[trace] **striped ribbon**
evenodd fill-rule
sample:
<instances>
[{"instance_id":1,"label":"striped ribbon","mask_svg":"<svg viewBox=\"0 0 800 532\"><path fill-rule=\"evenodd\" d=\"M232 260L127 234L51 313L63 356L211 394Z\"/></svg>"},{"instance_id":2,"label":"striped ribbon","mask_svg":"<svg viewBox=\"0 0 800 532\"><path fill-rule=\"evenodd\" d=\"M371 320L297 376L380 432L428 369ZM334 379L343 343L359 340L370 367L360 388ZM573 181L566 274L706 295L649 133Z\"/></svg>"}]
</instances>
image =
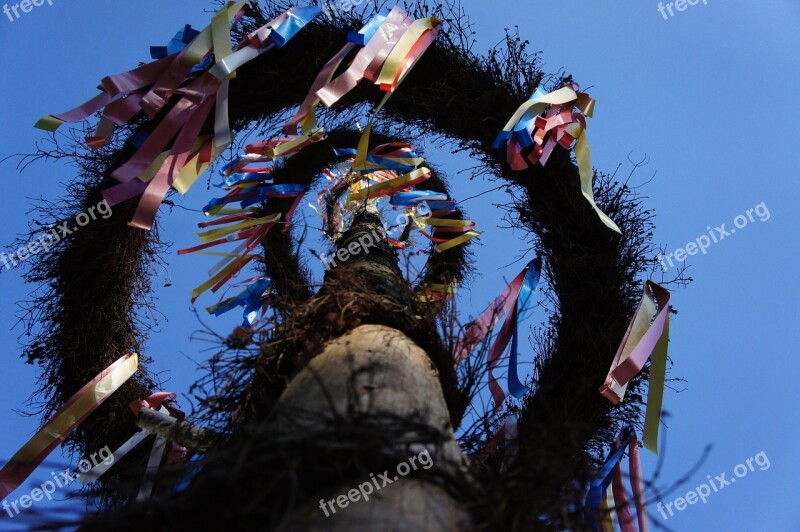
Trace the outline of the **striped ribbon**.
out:
<instances>
[{"instance_id":1,"label":"striped ribbon","mask_svg":"<svg viewBox=\"0 0 800 532\"><path fill-rule=\"evenodd\" d=\"M53 450L61 443L93 412L104 402L138 370L138 354L125 354L89 382L71 397L54 415L11 459L0 471L0 499L4 498L20 486Z\"/></svg>"},{"instance_id":2,"label":"striped ribbon","mask_svg":"<svg viewBox=\"0 0 800 532\"><path fill-rule=\"evenodd\" d=\"M641 371L648 359L651 361L646 414L643 441L644 447L658 455L658 436L664 387L669 335L670 295L668 291L652 281L647 281L644 285L642 298L612 362L611 367L600 392L616 405L623 400L628 382ZM658 313L656 316L656 302L658 306Z\"/></svg>"}]
</instances>

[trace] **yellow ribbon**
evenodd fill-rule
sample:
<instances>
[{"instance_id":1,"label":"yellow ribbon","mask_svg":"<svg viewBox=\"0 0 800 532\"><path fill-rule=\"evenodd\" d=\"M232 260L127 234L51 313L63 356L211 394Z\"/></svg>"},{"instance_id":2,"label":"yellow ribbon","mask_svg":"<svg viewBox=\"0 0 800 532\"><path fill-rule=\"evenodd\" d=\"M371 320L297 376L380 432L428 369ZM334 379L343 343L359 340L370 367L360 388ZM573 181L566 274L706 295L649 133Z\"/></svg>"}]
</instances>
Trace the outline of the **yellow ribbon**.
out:
<instances>
[{"instance_id":1,"label":"yellow ribbon","mask_svg":"<svg viewBox=\"0 0 800 532\"><path fill-rule=\"evenodd\" d=\"M665 376L669 334L669 321L670 317L669 312L666 316L663 332L656 345L651 355L650 362L650 373L648 389L648 398L645 419L643 439L643 447L658 455L658 435L665 382Z\"/></svg>"},{"instance_id":2,"label":"yellow ribbon","mask_svg":"<svg viewBox=\"0 0 800 532\"><path fill-rule=\"evenodd\" d=\"M467 242L473 238L478 237L482 234L476 231L470 230L463 234L446 242L439 244L435 247L435 252L443 252L447 250Z\"/></svg>"},{"instance_id":3,"label":"yellow ribbon","mask_svg":"<svg viewBox=\"0 0 800 532\"><path fill-rule=\"evenodd\" d=\"M21 477L26 477L52 450L60 442L64 441L75 428L138 370L138 355L134 353L122 357L116 361L107 369L108 373L99 375L67 401L66 405L31 438L24 446L17 451L9 462L0 471L0 494L7 489L13 490ZM4 481L6 476L10 477L11 482Z\"/></svg>"},{"instance_id":4,"label":"yellow ribbon","mask_svg":"<svg viewBox=\"0 0 800 532\"><path fill-rule=\"evenodd\" d=\"M428 18L415 20L403 34L387 57L384 63L381 71L375 84L382 85L393 85L400 71L405 65L405 61L414 46L424 33L432 30L442 23L437 17L430 17ZM408 67L402 74L404 78L421 56L421 53ZM397 83L398 87L402 79L402 77Z\"/></svg>"},{"instance_id":5,"label":"yellow ribbon","mask_svg":"<svg viewBox=\"0 0 800 532\"><path fill-rule=\"evenodd\" d=\"M245 255L234 260L215 275L191 291L191 295L194 300L216 284L228 275L244 265L244 264L248 259L248 257L252 258L252 255Z\"/></svg>"},{"instance_id":6,"label":"yellow ribbon","mask_svg":"<svg viewBox=\"0 0 800 532\"><path fill-rule=\"evenodd\" d=\"M645 282L642 298L636 311L632 322L620 347L622 350L617 361L616 357L612 364L611 370L628 359L647 331L656 313L656 303L654 297L649 290ZM627 382L622 386L613 379L609 379L607 383L618 399L615 401L607 394L603 394L615 403L623 401L627 387Z\"/></svg>"},{"instance_id":7,"label":"yellow ribbon","mask_svg":"<svg viewBox=\"0 0 800 532\"><path fill-rule=\"evenodd\" d=\"M187 162L173 182L173 187L182 194L186 194L190 188L196 181L221 154L225 148L219 147L212 143L212 152L209 162L200 162L200 152L194 156ZM207 139L211 137L200 137Z\"/></svg>"},{"instance_id":8,"label":"yellow ribbon","mask_svg":"<svg viewBox=\"0 0 800 532\"><path fill-rule=\"evenodd\" d=\"M211 50L216 44L223 46L222 51L230 47L230 33L229 24L240 10L245 6L246 2L242 1L236 3L229 1L215 16L212 20L212 23L201 31L184 51L181 61L184 64L189 64L194 65L200 62ZM227 48L225 48L223 42L224 38L228 40ZM218 63L222 58L218 57L216 59ZM224 29L222 27L224 19Z\"/></svg>"}]
</instances>

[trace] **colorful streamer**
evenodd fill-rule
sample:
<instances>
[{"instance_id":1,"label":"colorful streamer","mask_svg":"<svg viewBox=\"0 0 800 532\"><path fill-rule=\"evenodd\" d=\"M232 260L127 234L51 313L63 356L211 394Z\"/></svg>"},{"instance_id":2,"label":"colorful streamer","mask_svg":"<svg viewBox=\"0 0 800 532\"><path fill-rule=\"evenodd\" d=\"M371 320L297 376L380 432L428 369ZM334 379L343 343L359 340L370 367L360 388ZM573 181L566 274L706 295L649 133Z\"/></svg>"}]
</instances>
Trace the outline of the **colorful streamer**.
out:
<instances>
[{"instance_id":1,"label":"colorful streamer","mask_svg":"<svg viewBox=\"0 0 800 532\"><path fill-rule=\"evenodd\" d=\"M488 361L489 387L495 402L495 410L499 409L505 398L505 394L494 377L493 371L509 344L513 340L508 373L509 392L519 399L528 390L519 380L517 370L517 346L518 322L527 312L532 303L532 294L538 285L541 269L541 258L533 259L483 313L478 317L457 342L454 348L454 361L457 366L487 337L503 315L507 316L503 325L490 349Z\"/></svg>"},{"instance_id":2,"label":"colorful streamer","mask_svg":"<svg viewBox=\"0 0 800 532\"><path fill-rule=\"evenodd\" d=\"M636 508L638 527L638 532L647 532L649 528L644 497L644 485L641 469L638 443L635 431L629 427L622 431L616 443L609 453L597 476L590 484L585 501L585 524L590 530L602 532L608 529L609 523L613 527L610 517L610 510L614 509L622 532L636 532L636 526L629 505L623 482L621 463L626 447L629 455L629 469L630 483ZM605 501L609 486L612 486L612 499L610 503Z\"/></svg>"},{"instance_id":3,"label":"colorful streamer","mask_svg":"<svg viewBox=\"0 0 800 532\"><path fill-rule=\"evenodd\" d=\"M618 404L624 397L628 382L641 371L648 359L651 360L649 389L643 441L644 447L658 455L658 435L665 378L669 333L670 295L668 291L652 281L647 281L644 286L642 298L615 356L608 374L600 392L614 404ZM656 316L656 302L658 306L658 313Z\"/></svg>"},{"instance_id":4,"label":"colorful streamer","mask_svg":"<svg viewBox=\"0 0 800 532\"><path fill-rule=\"evenodd\" d=\"M53 450L61 443L98 407L105 401L138 370L138 355L134 353L121 357L88 383L70 398L38 432L22 447L0 471L0 499L4 498L20 486Z\"/></svg>"},{"instance_id":5,"label":"colorful streamer","mask_svg":"<svg viewBox=\"0 0 800 532\"><path fill-rule=\"evenodd\" d=\"M520 171L538 163L545 166L550 155L557 145L567 150L574 144L574 151L578 166L582 193L603 223L612 230L621 233L619 227L597 206L593 193L593 180L591 158L586 132L586 117L592 117L595 102L588 94L578 91L575 83L568 85L550 93L544 93L541 89L537 89L529 100L520 106L495 139L493 147L497 149L506 149L508 162L513 170Z\"/></svg>"},{"instance_id":6,"label":"colorful streamer","mask_svg":"<svg viewBox=\"0 0 800 532\"><path fill-rule=\"evenodd\" d=\"M253 327L260 310L263 314L266 308L264 301L265 295L271 286L271 279L267 277L262 278L258 278L244 290L235 296L224 300L207 308L207 311L217 317L237 307L243 307L243 327Z\"/></svg>"},{"instance_id":7,"label":"colorful streamer","mask_svg":"<svg viewBox=\"0 0 800 532\"><path fill-rule=\"evenodd\" d=\"M111 460L105 461L97 465L89 471L80 475L80 480L83 485L87 485L101 478L113 465L117 463L151 434L148 430L139 430L130 438L117 449L113 452ZM158 392L153 394L146 400L139 400L131 402L129 405L134 414L138 416L142 408L148 408L160 411L181 420L185 419L185 414L169 404L177 399L177 395L173 392Z\"/></svg>"},{"instance_id":8,"label":"colorful streamer","mask_svg":"<svg viewBox=\"0 0 800 532\"><path fill-rule=\"evenodd\" d=\"M213 160L232 142L233 136L228 123L228 84L238 68L273 47L281 47L322 10L318 6L294 7L246 37L234 52L231 45L230 26L238 21L244 13L245 2L230 2L213 17L211 24L186 43L193 31L185 30L166 47L154 50L156 56L173 51L153 62L123 74L106 77L101 84L101 94L74 110L41 119L35 126L54 132L62 123L79 121L104 108L98 129L104 136L96 135L86 141L94 148L109 143L114 124L120 125L128 122L141 110L153 118L162 110L173 95L182 96L127 162L111 174L121 183L103 192L105 199L111 205L142 195L130 226L144 229L151 229L158 209L171 187L184 193ZM191 149L208 117L215 108L214 135L200 152L193 154ZM213 55L215 63L207 71L187 83L187 77L198 64ZM147 181L140 177L150 171L156 160L160 163ZM172 146L162 160L158 157L172 140Z\"/></svg>"}]
</instances>

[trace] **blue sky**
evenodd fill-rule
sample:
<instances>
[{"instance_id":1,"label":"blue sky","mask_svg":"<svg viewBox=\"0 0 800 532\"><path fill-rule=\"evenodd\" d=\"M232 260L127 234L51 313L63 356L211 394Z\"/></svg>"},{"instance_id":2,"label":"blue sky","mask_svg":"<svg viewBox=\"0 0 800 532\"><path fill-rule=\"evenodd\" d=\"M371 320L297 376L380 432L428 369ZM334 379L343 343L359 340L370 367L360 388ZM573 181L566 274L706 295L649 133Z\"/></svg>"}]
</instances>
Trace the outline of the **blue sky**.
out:
<instances>
[{"instance_id":1,"label":"blue sky","mask_svg":"<svg viewBox=\"0 0 800 532\"><path fill-rule=\"evenodd\" d=\"M517 2L464 0L464 5L474 19L481 51L502 39L503 28L515 25L534 50L542 50L547 72L565 68L599 101L588 131L595 167L607 171L630 172L629 158L649 157L649 164L635 173L632 183L642 184L647 206L656 210L656 241L670 253L724 223L730 231L737 216L762 203L770 214L754 220L686 262L693 284L673 291L672 300L679 313L672 321L670 354L674 364L671 375L689 381L664 395L669 413L663 483L671 483L689 470L708 443L713 453L684 486L662 500L666 503L724 471L730 479L735 466L763 451L771 467L755 471L664 521L656 514L655 521L677 530L713 529L790 531L799 528L800 510L787 496L795 492L800 465L795 453L798 421L796 376L800 367L793 349L799 338L790 301L797 301L798 289L790 274L796 262L797 124L800 114L793 102L799 86L800 5L789 0L774 0L767 5L736 0L700 2L665 20L654 1L591 2L587 0ZM118 2L52 0L12 21L0 13L0 64L3 68L1 156L30 151L41 134L31 126L41 115L64 111L93 96L97 82L105 75L127 70L148 57L149 45L164 44L185 22L201 28L210 18L203 3L189 0ZM188 290L202 281L211 259L177 257L173 250L196 243L195 213L161 211L165 239L176 243L168 259L173 286L164 289L164 271L156 281L159 306L166 316L146 347L170 389L184 394L196 376L195 363L208 355L205 344L187 338L200 327L190 309ZM36 431L38 419L19 416L39 372L21 361L15 303L32 289L22 284L20 268L0 273L0 338L4 362L0 391L0 463L9 457ZM476 314L522 266L513 262L526 248L524 241L502 229L493 202L502 203L503 195L493 194L468 202L469 213L486 232L477 251L477 278L459 294L463 312ZM27 227L31 197L58 197L74 172L60 164L36 164L21 175L9 161L0 164L6 200L0 215L0 243L7 244ZM470 166L468 159L438 156L463 198L493 187L492 182L470 182L457 171ZM57 453L12 498L25 494L67 458ZM213 194L199 184L179 203L199 209ZM207 322L225 334L237 318L229 316ZM645 476L652 474L656 458L643 452ZM531 322L545 320L538 310Z\"/></svg>"}]
</instances>

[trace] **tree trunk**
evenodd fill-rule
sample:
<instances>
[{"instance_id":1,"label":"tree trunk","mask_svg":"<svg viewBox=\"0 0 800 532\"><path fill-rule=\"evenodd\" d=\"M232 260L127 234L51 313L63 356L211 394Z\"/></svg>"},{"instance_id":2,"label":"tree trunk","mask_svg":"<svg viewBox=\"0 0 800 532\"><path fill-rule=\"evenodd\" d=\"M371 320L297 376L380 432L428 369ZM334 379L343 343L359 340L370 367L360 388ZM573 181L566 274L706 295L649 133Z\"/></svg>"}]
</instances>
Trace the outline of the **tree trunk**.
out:
<instances>
[{"instance_id":1,"label":"tree trunk","mask_svg":"<svg viewBox=\"0 0 800 532\"><path fill-rule=\"evenodd\" d=\"M289 517L288 528L292 530L466 530L470 527L468 512L450 492L456 491L449 483L470 485L467 460L456 442L450 414L440 381L440 374L428 354L403 331L404 323L417 321L411 291L398 266L396 253L388 243L380 218L372 208L366 208L358 214L350 228L338 241L336 262L332 264L320 293L352 298L352 304L358 305L371 298L382 299L381 307L394 309L393 316L374 316L376 322L384 325L364 324L329 342L291 381L279 399L271 429L277 434L317 433L332 425L366 425L378 435L392 434L378 445L359 448L359 441L349 442L361 452L375 455L358 457L362 463L387 463L385 480L379 480L382 470L344 479L320 501L313 501L301 506ZM347 493L360 487L373 492L365 502L363 492L347 499ZM387 318L396 323L396 328L385 325ZM303 460L315 460L314 456L305 455ZM354 321L372 321L362 316ZM349 319L343 310L340 319Z\"/></svg>"}]
</instances>

